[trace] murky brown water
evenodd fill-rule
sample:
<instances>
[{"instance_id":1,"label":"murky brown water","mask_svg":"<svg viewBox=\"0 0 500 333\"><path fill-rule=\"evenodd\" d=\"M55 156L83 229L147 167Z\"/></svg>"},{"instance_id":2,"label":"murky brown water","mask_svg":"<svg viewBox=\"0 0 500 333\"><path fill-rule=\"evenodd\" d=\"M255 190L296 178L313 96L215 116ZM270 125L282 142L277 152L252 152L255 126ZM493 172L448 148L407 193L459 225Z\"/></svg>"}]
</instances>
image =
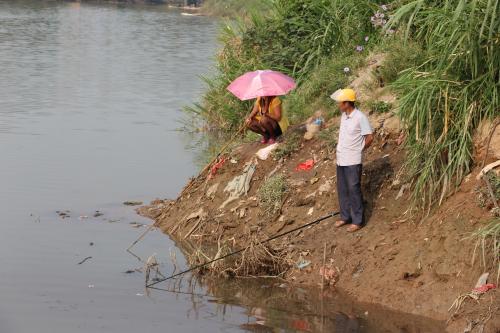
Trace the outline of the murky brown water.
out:
<instances>
[{"instance_id":1,"label":"murky brown water","mask_svg":"<svg viewBox=\"0 0 500 333\"><path fill-rule=\"evenodd\" d=\"M135 6L93 5L65 2L27 0L0 2L0 333L48 332L228 332L247 331L270 332L440 332L439 324L355 304L336 294L324 298L316 292L289 288L266 281L213 282L190 290L197 295L153 290L148 296L143 289L144 279L142 273L124 273L143 265L135 258L124 251L144 228L133 228L132 222L148 223L120 202L131 199L148 200L158 196L174 197L189 177L196 172L195 160L198 153L188 138L177 132L182 106L196 101L203 88L197 76L208 72L216 46L217 22L209 18L183 16L162 6ZM171 272L170 251L177 253L179 264L184 264L180 253L165 235L152 233L134 249L141 258L157 253L164 273ZM61 218L55 210L69 210L69 218ZM181 282L181 291L189 291L188 284ZM94 217L97 209L104 215Z\"/></svg>"}]
</instances>

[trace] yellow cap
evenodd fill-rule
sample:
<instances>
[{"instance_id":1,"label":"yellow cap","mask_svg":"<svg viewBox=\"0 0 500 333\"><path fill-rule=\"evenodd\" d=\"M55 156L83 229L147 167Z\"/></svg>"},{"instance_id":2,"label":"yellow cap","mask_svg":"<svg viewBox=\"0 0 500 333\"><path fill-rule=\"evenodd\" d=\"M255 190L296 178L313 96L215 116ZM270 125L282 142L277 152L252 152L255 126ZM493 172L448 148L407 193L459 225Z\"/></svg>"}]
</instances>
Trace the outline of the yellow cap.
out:
<instances>
[{"instance_id":1,"label":"yellow cap","mask_svg":"<svg viewBox=\"0 0 500 333\"><path fill-rule=\"evenodd\" d=\"M356 92L352 89L339 89L330 96L331 98L337 102L347 102L345 101L355 102L356 100Z\"/></svg>"}]
</instances>

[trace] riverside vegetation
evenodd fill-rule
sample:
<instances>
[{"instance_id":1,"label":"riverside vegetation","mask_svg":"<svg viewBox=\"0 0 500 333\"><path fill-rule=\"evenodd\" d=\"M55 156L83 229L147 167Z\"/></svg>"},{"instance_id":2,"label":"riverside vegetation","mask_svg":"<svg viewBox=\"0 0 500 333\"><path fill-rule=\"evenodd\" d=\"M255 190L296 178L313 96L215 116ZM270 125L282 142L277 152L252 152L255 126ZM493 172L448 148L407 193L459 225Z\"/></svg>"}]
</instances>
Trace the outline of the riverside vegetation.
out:
<instances>
[{"instance_id":1,"label":"riverside vegetation","mask_svg":"<svg viewBox=\"0 0 500 333\"><path fill-rule=\"evenodd\" d=\"M500 4L498 0L395 1L391 2L356 0L288 0L232 1L221 7L223 1L211 0L204 5L218 7L221 15L236 15L221 28L221 49L216 58L216 74L205 78L207 90L199 104L186 108L189 114L202 121L211 133L233 136L252 106L251 102L240 102L225 89L241 73L266 68L281 71L297 79L298 88L283 99L292 124L299 125L320 109L325 116L327 125L313 140L304 141L294 125L270 160L259 162L247 197L225 207L226 195L222 188L252 162L259 147L250 133L225 156L227 161L213 178L198 177L176 202L158 200L140 211L155 220L157 226L177 239L195 241L198 255L203 245L210 244L218 247L214 255L187 256L193 265L242 247L249 249L233 262L222 262L202 272L228 276L275 276L296 283L337 285L363 301L376 302L400 310L450 320L454 332L471 322L481 330L500 310L494 291L490 303L468 308L463 301L472 297L470 291L481 272L488 271L498 280L500 276L500 221L494 210L498 200L498 176L491 171L486 178L493 187L493 199L483 181L473 181L486 161L500 157L484 148L484 140L478 143L476 130L499 118L500 56ZM260 248L258 241L334 210L336 206L334 155L338 125L335 106L328 96L334 91L349 85L360 93L360 107L368 113L377 134L373 147L367 151L363 185L367 202L368 224L358 235L348 236L323 225ZM298 164L309 158L316 162L312 172L301 174L294 169ZM488 327L492 333L500 326L498 320ZM494 126L487 126L487 135L494 132Z\"/></svg>"},{"instance_id":2,"label":"riverside vegetation","mask_svg":"<svg viewBox=\"0 0 500 333\"><path fill-rule=\"evenodd\" d=\"M312 0L290 1L285 0L233 1L208 0L205 6L217 9L226 8L225 14L240 14L236 19L226 24L221 33L222 48L217 56L217 74L206 79L208 89L201 103L187 109L204 119L212 128L234 131L251 107L251 102L241 102L225 90L227 85L242 73L260 68L279 70L296 78L299 87L286 98L286 109L294 123L300 122L319 109L334 111L329 93L348 84L356 70L365 65L368 53L385 54L385 60L375 74L381 85L386 86L398 97L396 112L405 127L407 160L403 168L407 177L413 184L412 208L430 209L458 186L473 167L473 132L483 119L492 119L500 115L500 1L482 0L448 0L444 1L402 0L392 2L357 0ZM369 100L361 107L388 110L391 106L378 104Z\"/></svg>"}]
</instances>

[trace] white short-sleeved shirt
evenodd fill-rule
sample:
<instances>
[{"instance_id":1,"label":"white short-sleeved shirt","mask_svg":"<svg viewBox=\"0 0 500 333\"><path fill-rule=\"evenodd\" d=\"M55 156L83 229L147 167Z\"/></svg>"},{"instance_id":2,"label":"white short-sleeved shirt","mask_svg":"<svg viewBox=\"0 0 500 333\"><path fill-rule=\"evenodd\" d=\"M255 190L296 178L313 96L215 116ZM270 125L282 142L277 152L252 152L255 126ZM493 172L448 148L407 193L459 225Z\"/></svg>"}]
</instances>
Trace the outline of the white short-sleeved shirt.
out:
<instances>
[{"instance_id":1,"label":"white short-sleeved shirt","mask_svg":"<svg viewBox=\"0 0 500 333\"><path fill-rule=\"evenodd\" d=\"M342 166L347 166L361 164L362 162L362 155L365 142L364 137L365 136L373 133L370 123L366 115L356 108L349 116L345 113L342 113L339 134L339 138L337 146L337 165Z\"/></svg>"}]
</instances>

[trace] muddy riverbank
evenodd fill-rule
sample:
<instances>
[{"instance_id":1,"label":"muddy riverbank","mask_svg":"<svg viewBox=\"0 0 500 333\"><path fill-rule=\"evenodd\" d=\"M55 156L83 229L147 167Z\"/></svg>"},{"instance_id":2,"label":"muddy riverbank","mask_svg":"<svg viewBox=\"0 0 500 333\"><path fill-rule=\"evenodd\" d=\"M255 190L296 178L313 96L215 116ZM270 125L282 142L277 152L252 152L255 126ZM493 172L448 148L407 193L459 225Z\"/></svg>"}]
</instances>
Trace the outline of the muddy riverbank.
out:
<instances>
[{"instance_id":1,"label":"muddy riverbank","mask_svg":"<svg viewBox=\"0 0 500 333\"><path fill-rule=\"evenodd\" d=\"M350 234L342 229L335 229L331 220L271 242L267 253L251 264L257 270L249 272L244 259L222 265L217 269L227 276L254 274L272 275L277 274L289 284L313 286L328 282L327 288L339 288L359 301L382 305L390 309L448 322L448 331L457 332L473 320L487 332L495 332L499 328L497 291L493 290L481 297L479 302L469 299L457 308L450 308L457 298L470 292L483 271L496 272L493 265L482 267L479 260L473 260L475 242L468 238L473 231L490 220L489 212L474 202L477 168L453 196L423 219L417 219L407 214L409 193L404 177L398 173L406 155L400 147L401 138L398 130L394 130L392 116L371 116L371 120L378 129L375 144L366 155L363 186L367 208L368 223L361 232ZM206 244L219 245L219 255L228 250L246 247L275 234L289 230L336 210L335 159L330 142L323 137L307 141L300 139L295 149L285 158L260 160L255 155L263 146L256 143L243 144L225 156L225 161L208 176L204 175L196 180L177 202L158 200L140 210L141 214L154 219L157 226L175 239L192 241L201 248ZM276 211L272 215L267 214L260 190L269 179L278 175L286 181L286 189ZM226 186L237 177L245 173L250 165L254 167L247 194L230 201ZM314 167L308 171L298 171L296 166L307 160L314 160ZM335 136L338 118L333 118L324 130ZM195 247L190 256L193 263L202 262ZM282 266L276 270L277 260Z\"/></svg>"}]
</instances>

